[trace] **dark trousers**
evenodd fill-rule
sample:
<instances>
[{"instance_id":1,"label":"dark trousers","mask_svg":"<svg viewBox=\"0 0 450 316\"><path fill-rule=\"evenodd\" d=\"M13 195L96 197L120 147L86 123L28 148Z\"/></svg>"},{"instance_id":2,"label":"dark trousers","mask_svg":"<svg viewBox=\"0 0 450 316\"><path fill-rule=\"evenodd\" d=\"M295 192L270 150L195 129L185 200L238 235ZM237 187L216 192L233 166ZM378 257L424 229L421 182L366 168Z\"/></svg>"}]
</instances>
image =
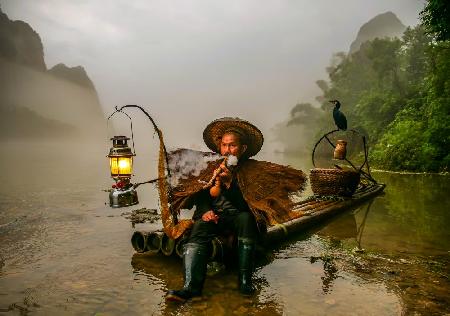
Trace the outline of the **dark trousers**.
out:
<instances>
[{"instance_id":1,"label":"dark trousers","mask_svg":"<svg viewBox=\"0 0 450 316\"><path fill-rule=\"evenodd\" d=\"M219 217L217 225L212 221L206 222L201 219L196 221L193 226L188 242L191 243L195 243L205 245L209 247L211 240L215 237L229 231L233 232L237 238L243 240L256 241L258 232L255 219L252 213L247 211L243 212L229 212L225 211L218 213Z\"/></svg>"}]
</instances>

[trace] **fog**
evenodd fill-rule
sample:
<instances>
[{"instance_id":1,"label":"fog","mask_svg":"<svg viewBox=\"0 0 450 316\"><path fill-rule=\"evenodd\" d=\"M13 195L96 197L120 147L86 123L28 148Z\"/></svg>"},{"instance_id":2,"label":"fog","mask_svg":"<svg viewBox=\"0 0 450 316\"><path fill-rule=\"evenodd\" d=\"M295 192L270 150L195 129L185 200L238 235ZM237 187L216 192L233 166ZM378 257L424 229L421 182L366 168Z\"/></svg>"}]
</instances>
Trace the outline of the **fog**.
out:
<instances>
[{"instance_id":1,"label":"fog","mask_svg":"<svg viewBox=\"0 0 450 316\"><path fill-rule=\"evenodd\" d=\"M388 11L393 11L406 26L418 24L418 14L423 6L423 1L400 0L364 1L354 0L342 2L324 1L184 1L180 2L162 1L66 1L48 0L34 1L2 0L0 3L3 11L13 20L20 19L30 24L42 37L47 67L63 62L71 66L82 65L96 86L104 112L111 113L114 105L139 104L146 107L163 130L169 147L188 147L205 149L201 137L203 128L215 118L226 116L239 116L252 122L263 130L266 141L264 149L270 144L271 128L288 116L291 108L298 102L314 102L314 98L319 92L314 83L318 79L326 79L325 68L334 52L348 50L361 25L376 15ZM152 129L140 122L136 126L144 141Z\"/></svg>"},{"instance_id":2,"label":"fog","mask_svg":"<svg viewBox=\"0 0 450 316\"><path fill-rule=\"evenodd\" d=\"M0 139L4 139L8 135L38 139L43 138L62 138L66 137L95 140L99 141L106 139L106 122L95 92L87 88L44 72L21 65L6 61L0 58L0 79L4 82L0 87L2 116L1 121L5 130ZM31 111L22 111L22 117L13 114L24 109ZM5 112L10 113L11 118L5 116ZM7 121L16 116L13 121Z\"/></svg>"}]
</instances>

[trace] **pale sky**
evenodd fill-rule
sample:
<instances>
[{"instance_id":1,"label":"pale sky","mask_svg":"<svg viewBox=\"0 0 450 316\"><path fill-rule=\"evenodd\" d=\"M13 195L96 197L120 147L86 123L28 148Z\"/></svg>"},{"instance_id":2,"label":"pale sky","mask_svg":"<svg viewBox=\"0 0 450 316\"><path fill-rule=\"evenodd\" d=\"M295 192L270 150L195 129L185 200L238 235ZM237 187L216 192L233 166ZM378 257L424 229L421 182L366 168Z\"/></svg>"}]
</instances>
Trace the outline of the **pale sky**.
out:
<instances>
[{"instance_id":1,"label":"pale sky","mask_svg":"<svg viewBox=\"0 0 450 316\"><path fill-rule=\"evenodd\" d=\"M106 113L110 113L114 105L139 104L147 107L167 136L167 142L173 146L202 146L201 134L205 126L214 119L225 116L238 116L255 123L269 139L270 128L287 117L291 108L299 101L313 101L319 91L315 84L316 79L326 79L325 68L334 52L347 51L361 25L376 15L388 11L393 11L406 26L418 24L418 15L423 6L423 0L345 0L341 1L323 0L266 0L229 0L225 1L203 0L168 1L128 0L89 1L51 0L0 0L1 8L12 20L26 20L40 35L44 44L45 59L48 69L61 61L69 66L83 65L95 85Z\"/></svg>"}]
</instances>

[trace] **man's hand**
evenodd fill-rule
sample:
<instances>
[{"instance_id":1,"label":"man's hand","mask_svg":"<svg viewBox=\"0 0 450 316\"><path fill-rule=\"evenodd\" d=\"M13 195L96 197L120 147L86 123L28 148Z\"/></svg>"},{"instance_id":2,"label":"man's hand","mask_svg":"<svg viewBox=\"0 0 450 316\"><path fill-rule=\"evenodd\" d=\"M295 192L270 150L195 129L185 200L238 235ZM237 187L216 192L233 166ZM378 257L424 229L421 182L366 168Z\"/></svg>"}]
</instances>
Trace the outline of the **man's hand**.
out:
<instances>
[{"instance_id":1,"label":"man's hand","mask_svg":"<svg viewBox=\"0 0 450 316\"><path fill-rule=\"evenodd\" d=\"M232 175L230 171L226 166L225 163L221 163L220 167L222 170L222 171L219 175L220 178L222 183L228 188L229 188L232 179Z\"/></svg>"},{"instance_id":2,"label":"man's hand","mask_svg":"<svg viewBox=\"0 0 450 316\"><path fill-rule=\"evenodd\" d=\"M219 216L215 214L212 210L210 210L208 211L202 215L202 220L206 222L212 221L216 224L218 223L219 217Z\"/></svg>"}]
</instances>

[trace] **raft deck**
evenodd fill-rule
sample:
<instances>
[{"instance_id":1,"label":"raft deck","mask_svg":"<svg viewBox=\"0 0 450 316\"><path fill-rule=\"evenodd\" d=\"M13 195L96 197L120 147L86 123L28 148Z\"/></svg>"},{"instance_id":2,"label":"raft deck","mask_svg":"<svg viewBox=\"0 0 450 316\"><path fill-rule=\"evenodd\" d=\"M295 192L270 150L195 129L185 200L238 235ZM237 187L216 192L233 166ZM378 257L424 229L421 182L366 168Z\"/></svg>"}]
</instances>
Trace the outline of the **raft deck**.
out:
<instances>
[{"instance_id":1,"label":"raft deck","mask_svg":"<svg viewBox=\"0 0 450 316\"><path fill-rule=\"evenodd\" d=\"M339 213L357 206L381 193L385 189L385 184L369 184L367 185L358 187L358 188L352 197L344 198L337 197L335 198L331 198L319 196L311 196L300 202L295 206L295 211L304 212L304 215L298 218L279 224L269 227L263 241L263 244L267 245L274 242L278 242L284 240L290 235L297 234L303 230L311 226L319 223Z\"/></svg>"}]
</instances>

